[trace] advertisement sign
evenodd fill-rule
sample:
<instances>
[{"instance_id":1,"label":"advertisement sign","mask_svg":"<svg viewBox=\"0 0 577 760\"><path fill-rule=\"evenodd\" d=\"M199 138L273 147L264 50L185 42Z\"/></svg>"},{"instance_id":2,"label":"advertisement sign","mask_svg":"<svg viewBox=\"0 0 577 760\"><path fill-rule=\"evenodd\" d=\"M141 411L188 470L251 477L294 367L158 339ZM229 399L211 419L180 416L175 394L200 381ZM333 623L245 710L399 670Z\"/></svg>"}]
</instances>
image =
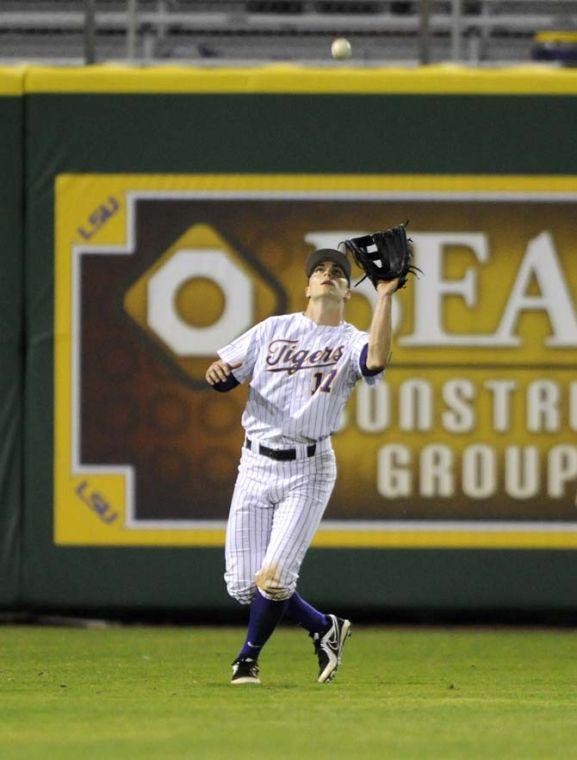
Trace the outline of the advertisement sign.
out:
<instances>
[{"instance_id":1,"label":"advertisement sign","mask_svg":"<svg viewBox=\"0 0 577 760\"><path fill-rule=\"evenodd\" d=\"M213 392L203 378L218 349L269 315L302 311L306 307L304 262L310 251L408 220L421 276L393 297L393 362L375 388L358 383L333 438L339 470L336 488L314 546L577 547L577 263L574 228L577 178L526 177L211 175L60 175L56 182L55 333L55 543L85 545L221 545L243 439L240 419L248 391L244 386L224 395ZM376 295L367 280L354 289L344 318L368 331Z\"/></svg>"}]
</instances>

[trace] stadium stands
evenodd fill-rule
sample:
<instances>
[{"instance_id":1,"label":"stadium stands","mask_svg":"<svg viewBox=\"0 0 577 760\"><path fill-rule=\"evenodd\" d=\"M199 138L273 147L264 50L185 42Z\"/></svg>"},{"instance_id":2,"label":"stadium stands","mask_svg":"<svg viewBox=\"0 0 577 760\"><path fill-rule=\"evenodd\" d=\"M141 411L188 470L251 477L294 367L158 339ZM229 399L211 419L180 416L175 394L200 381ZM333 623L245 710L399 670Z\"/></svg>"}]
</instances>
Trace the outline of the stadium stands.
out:
<instances>
[{"instance_id":1,"label":"stadium stands","mask_svg":"<svg viewBox=\"0 0 577 760\"><path fill-rule=\"evenodd\" d=\"M0 62L25 59L77 63L84 62L86 7L95 7L96 59L100 61L133 58L144 63L162 60L206 63L292 60L313 63L329 62L329 45L334 36L346 36L353 44L353 63L372 65L382 62L409 64L419 62L423 7L429 10L430 60L488 64L517 63L530 60L534 37L538 32L577 31L577 0L423 0L416 2L404 0L169 0L0 0Z\"/></svg>"}]
</instances>

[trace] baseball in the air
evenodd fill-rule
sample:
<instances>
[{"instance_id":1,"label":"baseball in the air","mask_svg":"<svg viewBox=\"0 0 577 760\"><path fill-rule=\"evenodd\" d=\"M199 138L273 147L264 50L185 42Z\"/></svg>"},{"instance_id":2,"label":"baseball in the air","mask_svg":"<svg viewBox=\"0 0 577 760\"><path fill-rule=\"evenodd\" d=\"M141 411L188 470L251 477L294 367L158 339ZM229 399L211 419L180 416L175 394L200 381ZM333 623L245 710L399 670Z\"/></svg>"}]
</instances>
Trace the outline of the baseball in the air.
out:
<instances>
[{"instance_id":1,"label":"baseball in the air","mask_svg":"<svg viewBox=\"0 0 577 760\"><path fill-rule=\"evenodd\" d=\"M352 50L350 42L345 38L336 38L331 45L331 54L334 59L341 60L349 58L351 56Z\"/></svg>"}]
</instances>

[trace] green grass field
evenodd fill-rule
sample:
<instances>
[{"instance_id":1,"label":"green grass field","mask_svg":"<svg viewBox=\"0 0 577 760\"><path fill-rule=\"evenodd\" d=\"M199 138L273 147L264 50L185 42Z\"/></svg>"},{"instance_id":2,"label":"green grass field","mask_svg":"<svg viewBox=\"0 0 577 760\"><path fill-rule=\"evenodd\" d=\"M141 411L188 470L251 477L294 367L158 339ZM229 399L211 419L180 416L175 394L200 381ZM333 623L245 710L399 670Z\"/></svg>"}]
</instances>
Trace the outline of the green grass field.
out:
<instances>
[{"instance_id":1,"label":"green grass field","mask_svg":"<svg viewBox=\"0 0 577 760\"><path fill-rule=\"evenodd\" d=\"M97 629L0 627L0 758L9 758L234 758L286 758L301 757L342 758L554 758L577 757L577 633L570 631L538 631L356 627L346 649L342 667L332 685L316 685L316 663L310 641L303 631L282 627L269 643L261 658L263 686L229 686L230 664L243 637L242 629L139 627Z\"/></svg>"}]
</instances>

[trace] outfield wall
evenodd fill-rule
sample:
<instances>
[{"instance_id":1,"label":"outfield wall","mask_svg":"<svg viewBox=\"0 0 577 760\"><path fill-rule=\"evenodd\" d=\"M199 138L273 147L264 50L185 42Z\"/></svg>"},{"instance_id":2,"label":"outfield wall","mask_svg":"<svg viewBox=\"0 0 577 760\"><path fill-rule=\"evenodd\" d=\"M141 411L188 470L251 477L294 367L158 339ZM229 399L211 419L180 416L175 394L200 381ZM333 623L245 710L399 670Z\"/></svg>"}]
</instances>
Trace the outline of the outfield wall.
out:
<instances>
[{"instance_id":1,"label":"outfield wall","mask_svg":"<svg viewBox=\"0 0 577 760\"><path fill-rule=\"evenodd\" d=\"M0 605L13 605L19 598L20 546L22 487L22 440L23 340L22 317L23 308L22 243L23 224L22 203L22 137L23 133L22 108L23 70L0 71L0 171L2 178L0 185L0 254L2 263L0 281L0 580Z\"/></svg>"},{"instance_id":2,"label":"outfield wall","mask_svg":"<svg viewBox=\"0 0 577 760\"><path fill-rule=\"evenodd\" d=\"M0 559L21 582L18 600L29 608L231 609L222 581L224 524L243 438L239 421L247 389L222 396L205 387L203 373L218 347L269 314L299 311L304 306L302 262L310 250L410 218L417 260L426 275L395 298L393 365L375 392L357 388L334 440L340 476L327 515L303 567L300 589L321 605L374 610L470 609L573 610L577 604L572 575L576 567L577 383L573 380L577 345L575 232L577 76L574 72L530 68L499 72L436 67L418 70L300 70L289 66L254 70L130 69L95 67L80 70L29 68L25 75L25 115L16 137L24 137L26 300L25 383L25 388L23 560L18 574L14 539ZM367 329L375 296L366 282L356 290L348 309L348 319ZM17 458L1 468L11 524L17 524ZM20 298L15 264L9 296ZM22 227L10 225L14 241Z\"/></svg>"}]
</instances>

